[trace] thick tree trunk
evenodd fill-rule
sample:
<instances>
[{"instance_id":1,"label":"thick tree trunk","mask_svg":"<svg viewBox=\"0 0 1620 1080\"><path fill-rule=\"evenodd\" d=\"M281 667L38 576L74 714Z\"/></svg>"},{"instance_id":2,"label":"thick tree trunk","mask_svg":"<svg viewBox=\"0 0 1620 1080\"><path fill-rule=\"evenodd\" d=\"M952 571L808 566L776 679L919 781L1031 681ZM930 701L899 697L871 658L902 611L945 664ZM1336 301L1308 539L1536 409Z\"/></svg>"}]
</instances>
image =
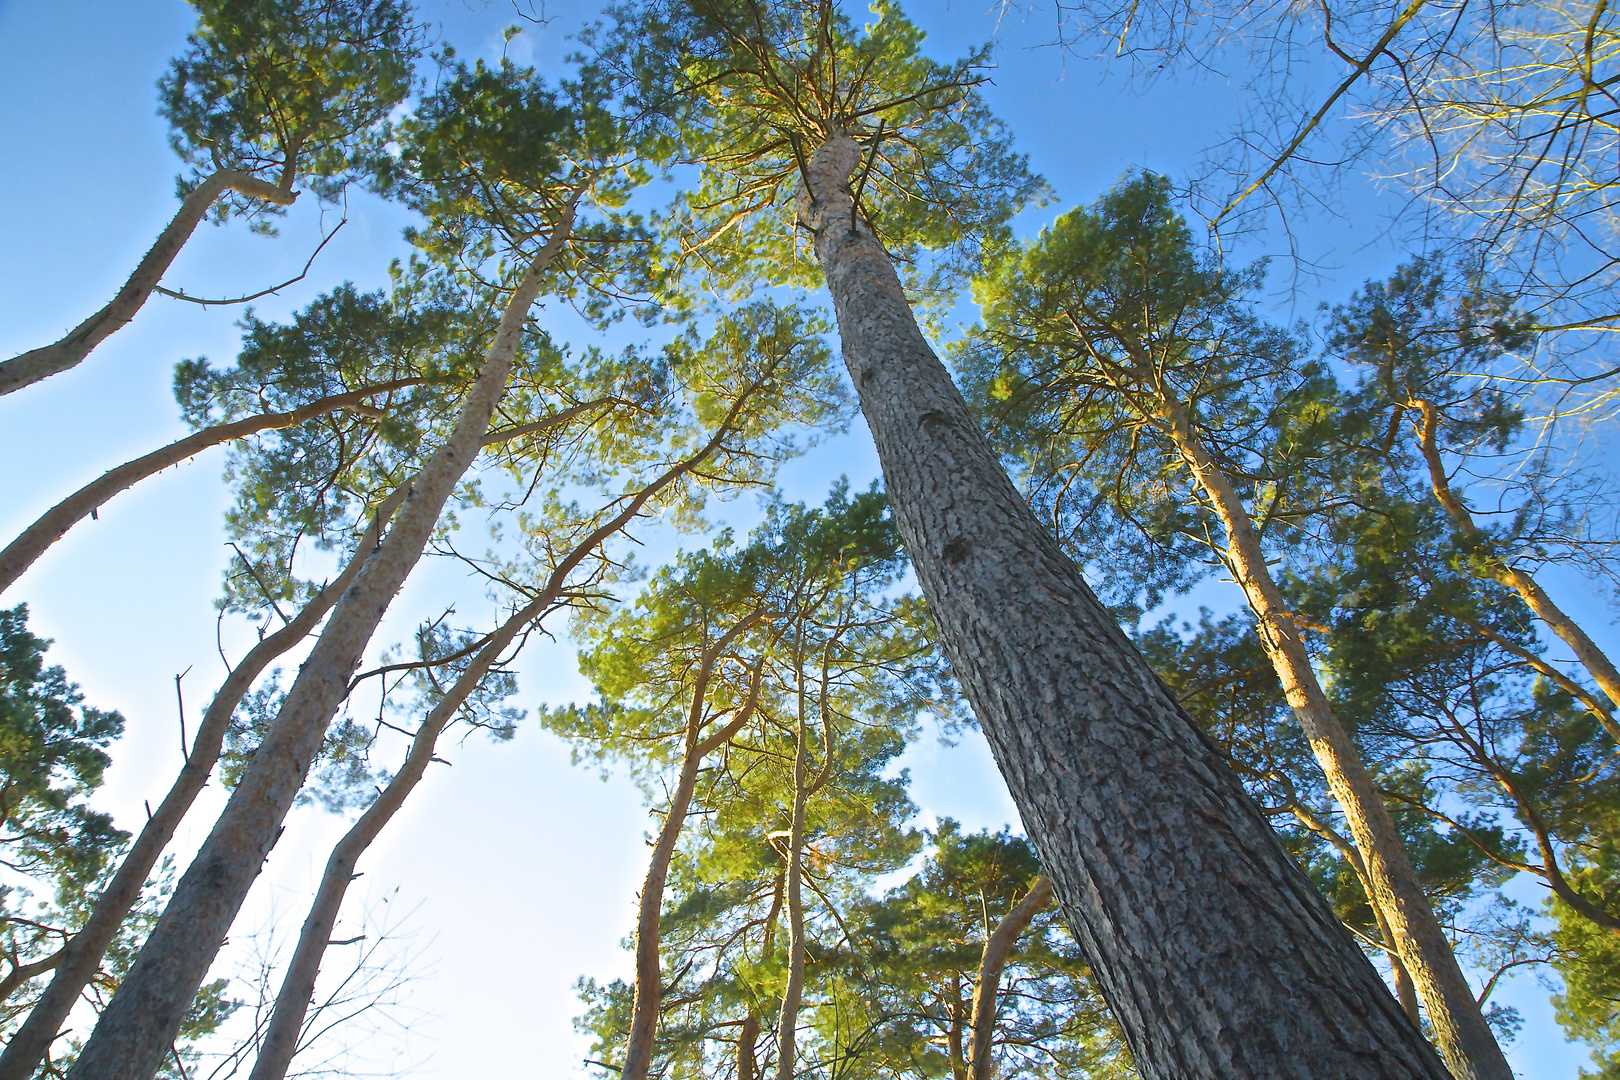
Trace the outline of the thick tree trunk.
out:
<instances>
[{"instance_id":1,"label":"thick tree trunk","mask_svg":"<svg viewBox=\"0 0 1620 1080\"><path fill-rule=\"evenodd\" d=\"M1014 488L945 369L923 339L889 257L864 222L853 220L849 178L861 155L859 143L841 136L819 147L807 168L814 198L801 194L800 218L812 231L836 310L847 365L882 462L889 499L945 646L1075 933L1146 1080L1215 1080L1444 1078L1444 1066L1398 1006L1372 966L1286 851L1214 746L1175 703Z\"/></svg>"},{"instance_id":2,"label":"thick tree trunk","mask_svg":"<svg viewBox=\"0 0 1620 1080\"><path fill-rule=\"evenodd\" d=\"M1290 797L1292 811L1303 824L1333 846L1351 867L1361 884L1377 923L1391 968L1396 997L1405 1012L1415 1025L1421 1026L1420 1005L1411 976L1401 959L1395 940L1395 934L1386 915L1374 899L1376 891L1367 871L1365 862L1355 845Z\"/></svg>"},{"instance_id":3,"label":"thick tree trunk","mask_svg":"<svg viewBox=\"0 0 1620 1080\"><path fill-rule=\"evenodd\" d=\"M667 872L687 816L704 758L730 740L751 718L757 701L757 677L751 698L728 722L705 738L702 733L706 694L716 664L735 639L760 620L763 613L756 611L740 621L702 654L687 719L685 748L680 774L651 857L639 901L635 948L635 970L631 1026L620 1080L646 1080L655 1047L661 997L660 919Z\"/></svg>"},{"instance_id":4,"label":"thick tree trunk","mask_svg":"<svg viewBox=\"0 0 1620 1080\"><path fill-rule=\"evenodd\" d=\"M1518 569L1489 550L1476 549L1480 559L1474 572L1515 591L1534 614L1546 624L1573 652L1615 707L1620 707L1620 672L1606 654L1562 608L1554 602L1529 573ZM1434 494L1467 543L1479 545L1479 531L1468 509L1451 487L1437 443L1438 411L1429 401L1418 400L1411 403L1421 418L1418 433ZM1599 714L1607 729L1618 738L1614 721L1604 713Z\"/></svg>"},{"instance_id":5,"label":"thick tree trunk","mask_svg":"<svg viewBox=\"0 0 1620 1080\"><path fill-rule=\"evenodd\" d=\"M1182 404L1161 390L1160 401L1172 439L1221 521L1227 540L1225 560L1255 613L1262 643L1276 671L1288 701L1337 800L1364 861L1371 902L1388 924L1394 945L1424 1004L1441 1054L1457 1079L1512 1080L1512 1072L1486 1021L1440 923L1425 895L1396 826L1355 746L1326 698L1292 615L1265 562L1259 537L1240 498L1198 437Z\"/></svg>"},{"instance_id":6,"label":"thick tree trunk","mask_svg":"<svg viewBox=\"0 0 1620 1080\"><path fill-rule=\"evenodd\" d=\"M293 427L310 419L362 404L367 397L422 383L423 379L401 379L326 398L287 412L256 415L205 429L110 470L72 494L47 511L0 552L0 594L16 581L46 550L79 521L113 497L142 480L211 447L263 431Z\"/></svg>"},{"instance_id":7,"label":"thick tree trunk","mask_svg":"<svg viewBox=\"0 0 1620 1080\"><path fill-rule=\"evenodd\" d=\"M1035 916L1052 901L1053 889L1050 879L1042 873L1033 882L1029 892L1003 919L986 940L972 999L972 1037L968 1055L969 1080L992 1080L994 1074L991 1047L996 1022L999 981L1014 947Z\"/></svg>"},{"instance_id":8,"label":"thick tree trunk","mask_svg":"<svg viewBox=\"0 0 1620 1080\"><path fill-rule=\"evenodd\" d=\"M281 206L291 205L298 194L244 173L223 169L208 176L183 200L182 206L120 290L108 304L56 342L0 362L0 397L76 366L100 343L133 319L216 199L228 189Z\"/></svg>"},{"instance_id":9,"label":"thick tree trunk","mask_svg":"<svg viewBox=\"0 0 1620 1080\"><path fill-rule=\"evenodd\" d=\"M510 298L478 378L467 395L450 438L419 472L390 531L340 601L233 794L131 968L111 1000L69 1074L71 1080L147 1080L153 1075L275 840L373 632L424 549L456 484L474 461L506 384L529 311L551 262L571 232L571 207Z\"/></svg>"},{"instance_id":10,"label":"thick tree trunk","mask_svg":"<svg viewBox=\"0 0 1620 1080\"><path fill-rule=\"evenodd\" d=\"M382 502L342 574L319 593L286 626L260 640L232 670L207 709L180 774L156 810L151 813L108 886L97 899L85 923L64 949L60 964L45 991L0 1055L0 1080L30 1080L62 1025L97 970L163 851L204 786L218 758L226 732L242 698L270 662L305 639L352 584L404 494L403 487Z\"/></svg>"}]
</instances>

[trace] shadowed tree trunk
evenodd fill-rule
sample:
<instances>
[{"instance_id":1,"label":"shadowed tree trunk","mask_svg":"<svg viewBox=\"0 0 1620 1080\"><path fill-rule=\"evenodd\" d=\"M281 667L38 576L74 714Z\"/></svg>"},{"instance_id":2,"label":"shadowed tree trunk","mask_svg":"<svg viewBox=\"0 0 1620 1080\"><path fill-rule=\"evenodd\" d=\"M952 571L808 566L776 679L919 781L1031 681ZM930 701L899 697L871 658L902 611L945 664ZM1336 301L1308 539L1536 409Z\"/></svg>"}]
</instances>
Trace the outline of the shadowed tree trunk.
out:
<instances>
[{"instance_id":1,"label":"shadowed tree trunk","mask_svg":"<svg viewBox=\"0 0 1620 1080\"><path fill-rule=\"evenodd\" d=\"M154 1073L278 834L365 648L395 594L420 557L455 486L477 456L512 367L529 309L538 295L550 263L567 241L573 216L571 203L509 300L478 377L466 397L451 436L419 472L390 531L342 597L230 799L69 1073L71 1080L146 1080Z\"/></svg>"},{"instance_id":2,"label":"shadowed tree trunk","mask_svg":"<svg viewBox=\"0 0 1620 1080\"><path fill-rule=\"evenodd\" d=\"M991 1047L997 1013L997 999L1001 975L1018 940L1037 914L1052 901L1053 889L1050 879L1043 874L1036 878L1029 892L1003 919L986 940L972 1000L971 1041L968 1053L969 1080L992 1080L994 1074Z\"/></svg>"},{"instance_id":3,"label":"shadowed tree trunk","mask_svg":"<svg viewBox=\"0 0 1620 1080\"><path fill-rule=\"evenodd\" d=\"M854 211L849 182L863 149L853 138L836 137L817 148L809 163L798 216L812 232L836 311L846 361L882 463L891 504L943 642L1078 939L1146 1080L1215 1080L1444 1078L1446 1069L1281 843L1218 752L1173 700L1019 495L917 325L889 255Z\"/></svg>"},{"instance_id":4,"label":"shadowed tree trunk","mask_svg":"<svg viewBox=\"0 0 1620 1080\"><path fill-rule=\"evenodd\" d=\"M180 209L112 300L58 341L0 362L0 397L76 366L100 343L132 320L217 198L229 189L280 206L291 206L298 194L243 172L222 169L205 178L184 200Z\"/></svg>"}]
</instances>

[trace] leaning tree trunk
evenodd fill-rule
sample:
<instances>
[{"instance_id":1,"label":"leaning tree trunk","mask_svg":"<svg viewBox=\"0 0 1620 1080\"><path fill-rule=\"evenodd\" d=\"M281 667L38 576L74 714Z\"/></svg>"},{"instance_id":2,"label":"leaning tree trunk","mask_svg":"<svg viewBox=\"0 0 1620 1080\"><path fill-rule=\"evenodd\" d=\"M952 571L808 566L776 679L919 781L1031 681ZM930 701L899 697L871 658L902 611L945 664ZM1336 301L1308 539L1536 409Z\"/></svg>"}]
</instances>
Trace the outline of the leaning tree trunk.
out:
<instances>
[{"instance_id":1,"label":"leaning tree trunk","mask_svg":"<svg viewBox=\"0 0 1620 1080\"><path fill-rule=\"evenodd\" d=\"M1292 615L1267 566L1259 537L1238 495L1195 432L1184 406L1162 390L1160 400L1171 438L1220 519L1227 538L1226 562L1255 614L1262 643L1294 713L1340 807L1364 862L1370 902L1388 923L1394 946L1425 1006L1440 1052L1457 1079L1512 1080L1513 1074L1458 963L1450 943L1421 886L1397 828L1357 750L1324 693Z\"/></svg>"},{"instance_id":2,"label":"leaning tree trunk","mask_svg":"<svg viewBox=\"0 0 1620 1080\"><path fill-rule=\"evenodd\" d=\"M110 882L98 896L85 923L63 949L60 962L49 985L0 1055L0 1080L30 1080L61 1028L140 895L148 876L211 774L238 704L269 663L304 640L351 586L405 492L401 487L381 502L346 568L281 629L261 639L231 671L207 709L182 768L166 797L150 815Z\"/></svg>"},{"instance_id":3,"label":"leaning tree trunk","mask_svg":"<svg viewBox=\"0 0 1620 1080\"><path fill-rule=\"evenodd\" d=\"M232 170L220 170L206 177L183 201L181 207L113 300L58 341L0 362L0 397L76 366L100 343L132 320L217 198L229 189L280 206L290 206L297 194L253 176Z\"/></svg>"},{"instance_id":4,"label":"leaning tree trunk","mask_svg":"<svg viewBox=\"0 0 1620 1080\"><path fill-rule=\"evenodd\" d=\"M968 1055L969 1080L993 1080L994 1072L991 1048L995 1027L1000 978L1017 942L1036 915L1050 903L1054 895L1050 878L1042 874L1037 876L1028 893L1001 921L986 940L972 998L971 1040Z\"/></svg>"},{"instance_id":5,"label":"leaning tree trunk","mask_svg":"<svg viewBox=\"0 0 1620 1080\"><path fill-rule=\"evenodd\" d=\"M1609 657L1586 633L1541 587L1532 574L1516 567L1494 551L1487 537L1483 538L1466 505L1452 488L1437 443L1438 409L1430 402L1418 398L1411 403L1421 416L1418 430L1420 445L1430 476L1432 492L1477 558L1469 563L1469 571L1480 577L1493 580L1517 593L1529 609L1565 643L1614 705L1620 708L1620 671ZM1614 724L1611 718L1605 725L1614 735Z\"/></svg>"},{"instance_id":6,"label":"leaning tree trunk","mask_svg":"<svg viewBox=\"0 0 1620 1080\"><path fill-rule=\"evenodd\" d=\"M426 382L422 377L396 380L325 398L288 411L253 415L228 423L212 426L113 468L57 503L0 551L0 594L16 581L46 550L79 521L92 514L109 499L142 480L214 446L261 432L296 426L312 418L360 405L370 396Z\"/></svg>"},{"instance_id":7,"label":"leaning tree trunk","mask_svg":"<svg viewBox=\"0 0 1620 1080\"><path fill-rule=\"evenodd\" d=\"M456 484L476 458L511 369L528 314L551 262L570 234L571 207L533 262L508 303L477 380L468 393L450 437L418 474L392 528L340 601L212 831L181 880L152 933L102 1015L69 1074L70 1080L148 1080L157 1069L215 955L273 844L370 639L395 594L420 557Z\"/></svg>"},{"instance_id":8,"label":"leaning tree trunk","mask_svg":"<svg viewBox=\"0 0 1620 1080\"><path fill-rule=\"evenodd\" d=\"M816 149L799 205L832 294L848 367L880 457L892 507L941 638L1079 941L1146 1080L1445 1078L1444 1066L1391 996L1378 974L1289 855L1216 749L1166 691L1014 488L947 372L922 337L890 258L866 224L855 218L849 180L862 152L855 140L838 136Z\"/></svg>"}]
</instances>

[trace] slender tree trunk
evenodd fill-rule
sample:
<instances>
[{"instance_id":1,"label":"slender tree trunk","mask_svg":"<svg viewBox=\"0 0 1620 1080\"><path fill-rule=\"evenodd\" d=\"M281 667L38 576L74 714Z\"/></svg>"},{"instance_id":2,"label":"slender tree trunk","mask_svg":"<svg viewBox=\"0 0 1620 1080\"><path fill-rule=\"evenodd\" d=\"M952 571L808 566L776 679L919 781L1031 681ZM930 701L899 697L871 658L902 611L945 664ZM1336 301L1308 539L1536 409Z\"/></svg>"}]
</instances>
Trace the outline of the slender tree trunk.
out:
<instances>
[{"instance_id":1,"label":"slender tree trunk","mask_svg":"<svg viewBox=\"0 0 1620 1080\"><path fill-rule=\"evenodd\" d=\"M969 1069L964 1042L965 1030L968 1026L969 1012L963 1000L960 976L953 973L944 979L941 992L948 1002L949 1014L947 1033L947 1053L952 1080L968 1080Z\"/></svg>"},{"instance_id":2,"label":"slender tree trunk","mask_svg":"<svg viewBox=\"0 0 1620 1080\"><path fill-rule=\"evenodd\" d=\"M1535 615L1545 623L1570 649L1614 705L1620 708L1620 670L1572 618L1557 605L1528 572L1516 568L1481 543L1479 531L1466 506L1451 487L1437 443L1438 411L1430 401L1418 400L1410 403L1420 414L1419 438L1434 494L1468 544L1474 545L1478 563L1470 562L1470 572L1495 581L1516 592ZM1613 733L1613 720L1605 726Z\"/></svg>"},{"instance_id":3,"label":"slender tree trunk","mask_svg":"<svg viewBox=\"0 0 1620 1080\"><path fill-rule=\"evenodd\" d=\"M740 1025L737 1048L737 1080L760 1080L756 1053L756 1046L761 1027L761 1021L757 1014L750 1008Z\"/></svg>"},{"instance_id":4,"label":"slender tree trunk","mask_svg":"<svg viewBox=\"0 0 1620 1080\"><path fill-rule=\"evenodd\" d=\"M788 842L785 891L789 935L788 973L778 1024L777 1080L792 1080L796 1064L796 1036L805 975L805 933L802 885L804 824L809 782L807 774L808 731L804 714L803 691L801 686L793 773L794 789Z\"/></svg>"},{"instance_id":5,"label":"slender tree trunk","mask_svg":"<svg viewBox=\"0 0 1620 1080\"><path fill-rule=\"evenodd\" d=\"M86 922L67 944L51 982L0 1055L0 1080L30 1080L62 1025L92 978L176 829L206 784L219 755L226 732L242 698L270 663L306 638L352 584L405 493L403 486L381 503L344 571L315 597L286 626L260 640L231 671L205 713L181 772L156 810L151 813L108 886L97 898Z\"/></svg>"},{"instance_id":6,"label":"slender tree trunk","mask_svg":"<svg viewBox=\"0 0 1620 1080\"><path fill-rule=\"evenodd\" d=\"M1221 520L1227 539L1226 561L1256 615L1261 640L1282 684L1285 695L1340 806L1364 862L1372 903L1389 923L1394 945L1424 1004L1442 1056L1457 1079L1512 1080L1512 1071L1503 1055L1420 884L1397 828L1354 744L1329 703L1312 666L1300 632L1270 572L1258 536L1242 501L1193 429L1183 405L1161 387L1159 397L1172 439Z\"/></svg>"},{"instance_id":7,"label":"slender tree trunk","mask_svg":"<svg viewBox=\"0 0 1620 1080\"><path fill-rule=\"evenodd\" d=\"M76 366L100 343L132 320L217 198L229 189L280 206L290 206L297 194L244 173L221 169L207 177L186 197L177 213L113 299L105 306L58 341L0 362L0 395L8 394Z\"/></svg>"},{"instance_id":8,"label":"slender tree trunk","mask_svg":"<svg viewBox=\"0 0 1620 1080\"><path fill-rule=\"evenodd\" d=\"M949 376L921 334L888 254L853 210L848 181L863 151L858 142L841 136L819 147L808 164L809 192L800 194L800 218L812 232L836 310L846 361L883 466L889 499L946 650L1083 949L1145 1080L1441 1079L1445 1068L1386 989L1381 978L1291 858L1217 750L1172 699L1014 488Z\"/></svg>"},{"instance_id":9,"label":"slender tree trunk","mask_svg":"<svg viewBox=\"0 0 1620 1080\"><path fill-rule=\"evenodd\" d=\"M1390 965L1397 999L1408 1016L1415 1025L1421 1026L1420 1003L1410 974L1400 957L1394 932L1385 913L1374 898L1376 892L1364 860L1354 844L1318 818L1290 796L1291 810L1305 826L1328 842L1351 867L1361 884L1377 923Z\"/></svg>"},{"instance_id":10,"label":"slender tree trunk","mask_svg":"<svg viewBox=\"0 0 1620 1080\"><path fill-rule=\"evenodd\" d=\"M715 665L736 638L761 619L763 613L755 611L740 621L702 654L686 724L686 745L679 777L653 851L639 901L635 951L635 971L631 1027L620 1077L624 1080L646 1080L655 1047L661 997L660 923L663 895L669 866L683 827L704 758L736 735L752 716L757 700L757 676L749 700L727 723L707 737L701 736L707 691Z\"/></svg>"},{"instance_id":11,"label":"slender tree trunk","mask_svg":"<svg viewBox=\"0 0 1620 1080\"><path fill-rule=\"evenodd\" d=\"M73 1080L148 1080L159 1065L227 931L277 837L366 646L394 596L421 555L456 484L475 459L506 384L530 307L539 293L547 269L571 231L571 205L509 300L481 371L466 398L451 436L420 471L391 529L338 604L216 824L181 881L154 930L104 1012L68 1076Z\"/></svg>"},{"instance_id":12,"label":"slender tree trunk","mask_svg":"<svg viewBox=\"0 0 1620 1080\"><path fill-rule=\"evenodd\" d=\"M1043 874L1036 878L1027 894L1003 919L986 940L972 1000L972 1037L969 1053L969 1080L992 1080L994 1073L991 1049L997 1015L997 999L1000 978L1017 942L1036 915L1050 903L1054 895L1051 880Z\"/></svg>"},{"instance_id":13,"label":"slender tree trunk","mask_svg":"<svg viewBox=\"0 0 1620 1080\"><path fill-rule=\"evenodd\" d=\"M249 1080L283 1080L295 1054L324 954L358 860L404 804L433 759L438 737L520 631L555 605L562 588L549 588L507 620L487 641L454 684L424 719L400 768L384 790L333 849L289 963Z\"/></svg>"},{"instance_id":14,"label":"slender tree trunk","mask_svg":"<svg viewBox=\"0 0 1620 1080\"><path fill-rule=\"evenodd\" d=\"M114 496L150 476L214 446L263 431L293 427L315 417L359 405L368 397L425 382L414 378L393 381L322 399L291 411L256 415L210 427L112 469L59 502L33 523L0 552L0 594L13 583L70 528Z\"/></svg>"}]
</instances>

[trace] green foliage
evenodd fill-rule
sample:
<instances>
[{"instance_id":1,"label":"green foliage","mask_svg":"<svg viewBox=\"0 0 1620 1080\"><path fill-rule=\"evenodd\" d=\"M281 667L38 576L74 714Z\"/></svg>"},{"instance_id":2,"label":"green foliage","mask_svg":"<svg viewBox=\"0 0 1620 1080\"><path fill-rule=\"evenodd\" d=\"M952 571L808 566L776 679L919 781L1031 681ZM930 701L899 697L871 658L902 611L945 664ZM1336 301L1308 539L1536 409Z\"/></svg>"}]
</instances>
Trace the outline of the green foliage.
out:
<instances>
[{"instance_id":1,"label":"green foliage","mask_svg":"<svg viewBox=\"0 0 1620 1080\"><path fill-rule=\"evenodd\" d=\"M851 1059L836 1071L842 1077L952 1077L952 1057L960 1068L971 999L987 936L1028 892L1040 868L1029 842L1008 832L965 834L948 818L933 832L923 867L907 881L861 907L846 980L859 1010L852 1015L868 1029L848 1041ZM1121 1080L1135 1075L1121 1037L1089 976L1087 965L1054 904L1046 907L1022 935L1002 974L992 1051L997 1075Z\"/></svg>"},{"instance_id":2,"label":"green foliage","mask_svg":"<svg viewBox=\"0 0 1620 1080\"><path fill-rule=\"evenodd\" d=\"M83 888L98 877L110 854L127 838L105 814L90 809L85 800L100 784L110 759L105 749L122 734L124 719L117 713L84 706L82 694L60 666L45 667L44 655L49 643L26 630L27 605L0 611L0 823L4 865L27 874Z\"/></svg>"},{"instance_id":3,"label":"green foliage","mask_svg":"<svg viewBox=\"0 0 1620 1080\"><path fill-rule=\"evenodd\" d=\"M952 702L926 616L915 599L887 597L906 567L885 499L875 490L853 496L840 484L819 510L773 501L744 545L724 532L711 549L685 553L654 575L633 605L581 621L576 631L587 645L581 665L600 695L600 703L544 712L544 725L574 742L577 755L626 762L652 798L701 735L716 729L752 696L758 705L749 722L712 753L700 775L685 836L672 866L661 929L667 988L656 1068L670 1076L728 1075L735 1067L739 1023L772 1026L786 977L789 864L803 868L810 1010L831 1010L840 993L837 952L845 947L846 917L863 900L867 881L904 864L916 850L904 773L890 775L922 712L948 713ZM628 987L583 985L590 1009L579 1024L597 1039L597 1056L616 1057L627 1027ZM794 849L794 806L803 805L802 847Z\"/></svg>"},{"instance_id":4,"label":"green foliage","mask_svg":"<svg viewBox=\"0 0 1620 1080\"><path fill-rule=\"evenodd\" d=\"M1157 606L1166 592L1186 589L1218 559L1221 528L1176 445L1164 401L1179 403L1197 436L1247 504L1263 537L1295 543L1306 520L1337 495L1345 462L1334 442L1356 418L1339 410L1333 378L1323 365L1307 358L1300 334L1266 324L1252 310L1262 267L1231 273L1195 247L1187 226L1171 205L1168 182L1145 172L1122 181L1090 207L1067 212L1024 248L1006 250L974 285L982 319L953 354L965 389L1029 496L1077 561L1098 571L1105 598L1127 616Z\"/></svg>"},{"instance_id":5,"label":"green foliage","mask_svg":"<svg viewBox=\"0 0 1620 1080\"><path fill-rule=\"evenodd\" d=\"M744 293L757 284L816 285L821 277L795 219L801 160L834 135L877 140L860 207L895 257L908 265L927 251L939 256L935 286L944 286L977 260L981 247L1006 236L1009 217L1045 192L977 92L989 62L988 47L948 65L924 56L921 33L891 2L874 3L871 22L860 29L831 3L706 0L692 4L650 0L611 8L612 28L585 38L596 50L591 69L623 95L627 107L648 119L640 138L645 154L679 177L685 164L702 169L696 188L680 194L665 223L674 249L663 254L672 271L695 271L721 295Z\"/></svg>"},{"instance_id":6,"label":"green foliage","mask_svg":"<svg viewBox=\"0 0 1620 1080\"><path fill-rule=\"evenodd\" d=\"M287 189L303 181L325 198L334 198L376 151L388 113L407 96L422 34L407 0L192 0L200 20L183 53L159 83L162 113L173 127L172 145L193 172L181 182L183 192L217 169L279 174L262 178ZM246 215L262 224L274 207L234 194L215 205L218 217Z\"/></svg>"},{"instance_id":7,"label":"green foliage","mask_svg":"<svg viewBox=\"0 0 1620 1080\"><path fill-rule=\"evenodd\" d=\"M406 236L435 261L483 275L490 260L511 260L502 272L519 271L555 230L566 210L575 213L571 242L553 261L549 283L552 296L576 302L587 319L611 321L630 309L649 322L660 312L646 300L655 288L653 239L627 202L648 177L603 97L604 89L588 78L550 87L530 68L520 68L504 59L495 69L478 60L470 68L447 49L440 57L439 83L393 128L390 149L372 159L376 188L420 213L426 224L407 228Z\"/></svg>"}]
</instances>

